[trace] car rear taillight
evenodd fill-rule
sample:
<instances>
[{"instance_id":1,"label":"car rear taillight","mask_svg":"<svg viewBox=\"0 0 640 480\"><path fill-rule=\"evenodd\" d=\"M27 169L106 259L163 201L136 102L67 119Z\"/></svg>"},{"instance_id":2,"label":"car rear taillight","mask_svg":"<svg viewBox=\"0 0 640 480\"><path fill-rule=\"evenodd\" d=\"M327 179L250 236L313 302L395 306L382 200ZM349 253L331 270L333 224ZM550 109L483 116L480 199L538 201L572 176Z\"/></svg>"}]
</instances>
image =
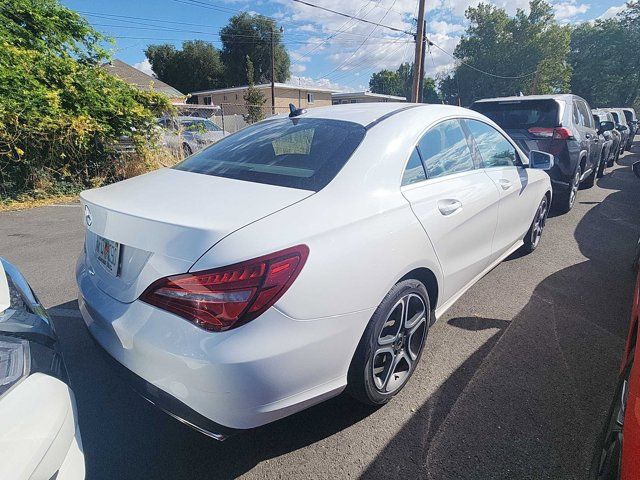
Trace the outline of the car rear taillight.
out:
<instances>
[{"instance_id":1,"label":"car rear taillight","mask_svg":"<svg viewBox=\"0 0 640 480\"><path fill-rule=\"evenodd\" d=\"M310 251L306 245L300 245L282 251L229 266L204 271L166 277L158 280L149 286L140 297L142 301L180 316L207 330L216 331L223 331L240 326L257 317L273 305L288 289L300 272Z\"/></svg>"},{"instance_id":2,"label":"car rear taillight","mask_svg":"<svg viewBox=\"0 0 640 480\"><path fill-rule=\"evenodd\" d=\"M573 137L573 133L568 128L562 127L553 128L539 127L533 127L528 129L529 133L537 137L546 138L551 138L555 139L562 140L568 139Z\"/></svg>"}]
</instances>

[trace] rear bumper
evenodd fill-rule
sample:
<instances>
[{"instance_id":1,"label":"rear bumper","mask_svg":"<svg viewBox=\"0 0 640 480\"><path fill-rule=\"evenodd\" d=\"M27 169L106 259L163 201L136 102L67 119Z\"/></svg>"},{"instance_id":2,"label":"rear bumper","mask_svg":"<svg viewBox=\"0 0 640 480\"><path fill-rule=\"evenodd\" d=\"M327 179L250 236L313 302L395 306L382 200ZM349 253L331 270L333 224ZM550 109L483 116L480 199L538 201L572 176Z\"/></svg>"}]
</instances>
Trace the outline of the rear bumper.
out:
<instances>
[{"instance_id":1,"label":"rear bumper","mask_svg":"<svg viewBox=\"0 0 640 480\"><path fill-rule=\"evenodd\" d=\"M301 321L292 319L273 307L252 322L231 331L216 333L203 330L181 318L137 300L131 303L120 303L95 286L81 259L77 266L76 276L79 288L79 304L82 315L92 337L125 371L125 376L142 395L164 410L205 433L226 435L234 429L247 429L274 421L338 394L344 389L350 362L365 327L373 312L368 310L340 316Z\"/></svg>"}]
</instances>

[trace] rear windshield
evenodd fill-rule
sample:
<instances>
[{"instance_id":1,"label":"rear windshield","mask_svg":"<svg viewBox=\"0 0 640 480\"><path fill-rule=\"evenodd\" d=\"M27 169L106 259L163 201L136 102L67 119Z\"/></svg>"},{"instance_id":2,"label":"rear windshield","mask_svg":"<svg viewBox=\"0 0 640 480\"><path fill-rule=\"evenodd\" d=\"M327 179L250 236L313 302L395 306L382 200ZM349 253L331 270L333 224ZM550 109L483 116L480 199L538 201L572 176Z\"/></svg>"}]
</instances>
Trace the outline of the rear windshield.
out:
<instances>
[{"instance_id":1,"label":"rear windshield","mask_svg":"<svg viewBox=\"0 0 640 480\"><path fill-rule=\"evenodd\" d=\"M345 164L362 140L366 132L363 126L352 122L324 119L280 118L255 124L223 139L209 147L189 157L174 167L179 170L254 182L315 191L320 190L330 182Z\"/></svg>"},{"instance_id":2,"label":"rear windshield","mask_svg":"<svg viewBox=\"0 0 640 480\"><path fill-rule=\"evenodd\" d=\"M559 125L558 114L558 103L552 100L528 100L526 101L492 102L483 102L472 104L472 109L478 111L491 119L504 129L528 129L534 127L554 127Z\"/></svg>"}]
</instances>

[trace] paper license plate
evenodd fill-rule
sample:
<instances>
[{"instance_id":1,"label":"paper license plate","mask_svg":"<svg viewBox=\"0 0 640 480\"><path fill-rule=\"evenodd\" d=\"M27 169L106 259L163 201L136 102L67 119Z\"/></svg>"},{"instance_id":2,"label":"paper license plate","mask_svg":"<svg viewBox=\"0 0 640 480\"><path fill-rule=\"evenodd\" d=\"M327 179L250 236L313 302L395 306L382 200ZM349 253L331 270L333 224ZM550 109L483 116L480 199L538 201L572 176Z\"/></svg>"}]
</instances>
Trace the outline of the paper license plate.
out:
<instances>
[{"instance_id":1,"label":"paper license plate","mask_svg":"<svg viewBox=\"0 0 640 480\"><path fill-rule=\"evenodd\" d=\"M119 242L115 242L99 236L97 236L95 250L96 258L108 272L115 276L119 275L119 266L120 246Z\"/></svg>"}]
</instances>

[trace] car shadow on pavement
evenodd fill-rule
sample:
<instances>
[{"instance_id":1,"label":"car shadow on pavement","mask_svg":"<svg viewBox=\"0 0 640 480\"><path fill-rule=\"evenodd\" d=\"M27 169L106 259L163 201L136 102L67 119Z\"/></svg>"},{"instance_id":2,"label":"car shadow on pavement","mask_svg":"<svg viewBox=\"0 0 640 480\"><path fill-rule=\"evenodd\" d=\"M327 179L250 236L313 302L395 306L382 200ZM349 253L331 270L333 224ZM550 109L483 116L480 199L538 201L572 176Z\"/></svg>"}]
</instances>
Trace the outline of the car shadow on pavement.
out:
<instances>
[{"instance_id":1,"label":"car shadow on pavement","mask_svg":"<svg viewBox=\"0 0 640 480\"><path fill-rule=\"evenodd\" d=\"M599 204L593 206L576 227L574 236L586 261L552 273L535 287L529 303L511 320L471 317L448 319L448 325L468 331L497 330L490 338L460 365L412 415L361 474L363 478L508 479L584 479L594 440L604 418L616 380L616 373L626 331L633 281L629 266L638 234L640 183L629 170L634 154L620 158L620 167L598 181L599 186L613 191ZM279 421L235 436L221 443L200 435L147 403L117 377L96 349L77 311L77 301L53 307L54 317L77 402L87 467L87 479L164 478L234 478L250 470L257 464L313 444L363 420L376 411L343 395ZM531 256L511 258L525 267L540 251Z\"/></svg>"},{"instance_id":2,"label":"car shadow on pavement","mask_svg":"<svg viewBox=\"0 0 640 480\"><path fill-rule=\"evenodd\" d=\"M634 246L640 232L640 183L629 168L618 168L598 181L598 186L612 191L602 202L596 202L576 226L574 237L587 261L556 271L537 284L528 304L474 354L424 403L370 464L360 478L505 479L586 479L591 461L595 440L602 426L616 384L618 367L627 330L634 280L630 266ZM638 156L627 155L619 160L619 165L629 167ZM457 318L448 323L465 328Z\"/></svg>"}]
</instances>

